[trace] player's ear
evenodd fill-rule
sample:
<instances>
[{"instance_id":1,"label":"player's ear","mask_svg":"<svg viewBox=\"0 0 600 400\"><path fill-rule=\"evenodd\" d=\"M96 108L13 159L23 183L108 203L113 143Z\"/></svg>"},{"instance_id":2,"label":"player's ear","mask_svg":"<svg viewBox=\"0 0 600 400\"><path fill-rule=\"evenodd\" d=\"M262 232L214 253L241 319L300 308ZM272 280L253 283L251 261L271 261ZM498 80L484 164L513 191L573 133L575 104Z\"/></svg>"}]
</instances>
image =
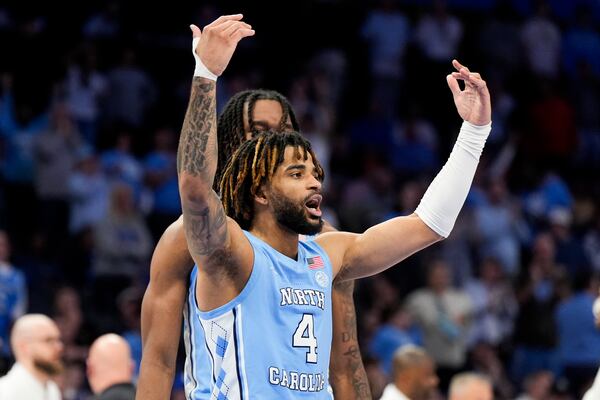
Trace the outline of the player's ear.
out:
<instances>
[{"instance_id":1,"label":"player's ear","mask_svg":"<svg viewBox=\"0 0 600 400\"><path fill-rule=\"evenodd\" d=\"M261 205L267 205L268 203L268 199L266 194L265 185L262 185L258 190L254 197L255 201L256 202Z\"/></svg>"}]
</instances>

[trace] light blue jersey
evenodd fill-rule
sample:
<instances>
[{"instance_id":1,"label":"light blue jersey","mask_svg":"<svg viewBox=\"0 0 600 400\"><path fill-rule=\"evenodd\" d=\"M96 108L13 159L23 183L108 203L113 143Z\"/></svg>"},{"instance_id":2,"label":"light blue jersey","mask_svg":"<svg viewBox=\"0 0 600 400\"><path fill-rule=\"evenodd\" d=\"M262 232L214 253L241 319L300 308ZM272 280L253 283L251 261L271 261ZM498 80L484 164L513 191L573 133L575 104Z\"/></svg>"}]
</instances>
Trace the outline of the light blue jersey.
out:
<instances>
[{"instance_id":1,"label":"light blue jersey","mask_svg":"<svg viewBox=\"0 0 600 400\"><path fill-rule=\"evenodd\" d=\"M229 303L209 312L203 312L198 309L195 296L197 266L192 271L185 313L184 338L186 349L185 375L184 379L186 398L190 400L209 399L221 400L254 399L333 399L328 380L328 374L332 335L331 295L332 267L326 252L314 241L299 242L297 261L283 255L258 238L244 231L254 250L254 265L249 279L241 293Z\"/></svg>"}]
</instances>

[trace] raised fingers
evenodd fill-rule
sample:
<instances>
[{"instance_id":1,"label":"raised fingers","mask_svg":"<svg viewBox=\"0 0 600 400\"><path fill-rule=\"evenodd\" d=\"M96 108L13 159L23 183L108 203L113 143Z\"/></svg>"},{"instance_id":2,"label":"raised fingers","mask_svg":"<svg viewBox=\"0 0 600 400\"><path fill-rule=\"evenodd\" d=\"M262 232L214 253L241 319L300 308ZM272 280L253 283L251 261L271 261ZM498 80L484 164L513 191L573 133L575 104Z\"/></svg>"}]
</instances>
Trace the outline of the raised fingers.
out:
<instances>
[{"instance_id":1,"label":"raised fingers","mask_svg":"<svg viewBox=\"0 0 600 400\"><path fill-rule=\"evenodd\" d=\"M205 26L207 27L204 28L212 27L210 28L215 27L226 21L231 21L229 20L237 21L241 20L243 18L243 14L235 14L231 15L227 15L221 16L211 23Z\"/></svg>"},{"instance_id":2,"label":"raised fingers","mask_svg":"<svg viewBox=\"0 0 600 400\"><path fill-rule=\"evenodd\" d=\"M242 29L252 30L252 29L251 25L241 21L234 21L234 23L227 26L221 31L225 37L231 37L237 30Z\"/></svg>"},{"instance_id":3,"label":"raised fingers","mask_svg":"<svg viewBox=\"0 0 600 400\"><path fill-rule=\"evenodd\" d=\"M461 90L456 77L454 77L452 73L447 76L447 82L450 89L454 97L460 94Z\"/></svg>"},{"instance_id":4,"label":"raised fingers","mask_svg":"<svg viewBox=\"0 0 600 400\"><path fill-rule=\"evenodd\" d=\"M486 85L485 81L481 77L479 73L464 73L464 71L459 72L453 72L450 74L453 78L457 80L461 80L468 84L479 87L482 87Z\"/></svg>"},{"instance_id":5,"label":"raised fingers","mask_svg":"<svg viewBox=\"0 0 600 400\"><path fill-rule=\"evenodd\" d=\"M200 28L193 24L191 24L190 27L190 28L192 32L193 38L198 38L202 35L201 34Z\"/></svg>"}]
</instances>

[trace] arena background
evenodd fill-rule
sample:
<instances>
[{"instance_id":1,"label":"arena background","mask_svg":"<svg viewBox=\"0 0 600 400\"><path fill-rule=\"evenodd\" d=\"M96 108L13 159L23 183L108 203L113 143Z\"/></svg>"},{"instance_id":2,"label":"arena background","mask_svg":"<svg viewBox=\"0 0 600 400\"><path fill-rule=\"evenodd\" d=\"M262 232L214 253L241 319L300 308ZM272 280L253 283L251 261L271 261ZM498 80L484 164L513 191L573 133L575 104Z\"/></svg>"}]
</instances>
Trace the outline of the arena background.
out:
<instances>
[{"instance_id":1,"label":"arena background","mask_svg":"<svg viewBox=\"0 0 600 400\"><path fill-rule=\"evenodd\" d=\"M490 374L498 399L512 399L527 390L539 391L537 399L578 398L600 363L600 333L594 330L591 304L597 292L600 263L600 1L454 0L354 1L316 0L269 2L226 1L188 2L93 1L72 3L11 1L0 4L1 91L0 104L0 229L0 265L0 333L4 372L12 363L7 339L12 319L24 312L42 312L54 317L62 330L67 368L61 381L65 399L87 399L84 362L90 342L108 330L124 334L140 362L139 310L153 247L164 228L180 214L175 167L176 143L185 110L193 68L189 23L203 26L224 13L243 12L257 36L244 40L218 84L218 105L222 107L231 94L243 89L264 87L282 92L291 100L302 127L326 167L326 218L339 228L356 232L393 216L412 213L423 192L448 155L461 123L445 81L452 57L484 75L492 94L493 128L471 192L451 237L377 277L359 281L356 297L361 348L375 399L387 381L392 350L407 343L422 344L425 335L465 338L458 361L447 358L440 349L427 348L444 373L470 369ZM455 290L473 305L461 318L427 326L419 317L418 298L434 285L439 291ZM174 398L183 398L180 378L174 388ZM22 290L10 279L25 278Z\"/></svg>"}]
</instances>

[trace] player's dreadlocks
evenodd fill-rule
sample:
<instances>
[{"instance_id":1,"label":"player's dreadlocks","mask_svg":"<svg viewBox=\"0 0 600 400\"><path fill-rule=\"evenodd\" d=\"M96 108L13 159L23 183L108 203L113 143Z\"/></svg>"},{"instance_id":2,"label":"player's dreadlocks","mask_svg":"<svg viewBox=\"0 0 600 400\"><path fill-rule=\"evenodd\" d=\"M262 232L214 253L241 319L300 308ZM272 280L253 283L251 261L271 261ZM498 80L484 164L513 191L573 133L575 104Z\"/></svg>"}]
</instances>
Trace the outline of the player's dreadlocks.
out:
<instances>
[{"instance_id":1,"label":"player's dreadlocks","mask_svg":"<svg viewBox=\"0 0 600 400\"><path fill-rule=\"evenodd\" d=\"M289 116L293 130L299 131L299 125L292 107L287 98L275 91L259 89L260 90L248 90L236 93L227 103L218 119L217 130L219 145L218 163L215 184L219 183L223 172L229 160L233 154L246 139L243 120L244 114L244 106L247 105L247 110L246 114L249 125L252 130L253 122L253 113L255 104L257 100L273 100L279 102L282 108L282 118L280 122L280 129L284 126Z\"/></svg>"},{"instance_id":2,"label":"player's dreadlocks","mask_svg":"<svg viewBox=\"0 0 600 400\"><path fill-rule=\"evenodd\" d=\"M254 214L254 197L258 192L261 186L271 180L277 168L284 160L285 149L289 146L295 148L295 158L306 160L310 154L314 163L318 179L322 181L324 177L324 172L312 149L311 144L297 132L281 132L269 131L264 133L259 133L252 139L243 143L231 158L222 176L220 183L221 198L226 214L235 220L245 230L250 229Z\"/></svg>"}]
</instances>

